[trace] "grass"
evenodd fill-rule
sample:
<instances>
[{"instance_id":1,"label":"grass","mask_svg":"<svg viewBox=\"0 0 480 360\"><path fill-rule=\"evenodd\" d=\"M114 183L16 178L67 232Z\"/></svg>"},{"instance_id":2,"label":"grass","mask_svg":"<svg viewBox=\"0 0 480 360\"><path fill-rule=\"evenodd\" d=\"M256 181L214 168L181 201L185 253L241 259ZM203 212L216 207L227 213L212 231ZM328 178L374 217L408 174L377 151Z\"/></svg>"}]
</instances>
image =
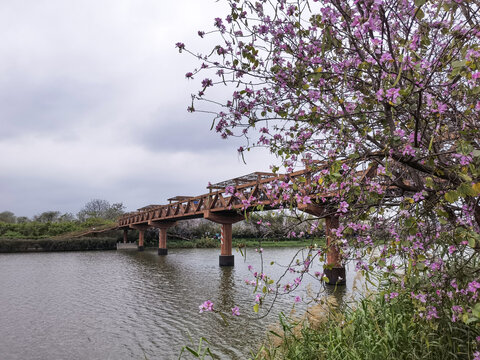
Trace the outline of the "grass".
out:
<instances>
[{"instance_id":1,"label":"grass","mask_svg":"<svg viewBox=\"0 0 480 360\"><path fill-rule=\"evenodd\" d=\"M365 299L359 302L356 308L341 309L326 304L320 305L323 309L312 317L313 309L304 319L294 322L281 318L281 329L276 331L272 330L268 339L254 359L297 359L301 360L318 359L340 360L417 359L445 360L450 359L473 359L475 337L480 335L480 329L472 325L467 325L461 322L453 323L447 318L441 318L434 321L427 321L415 317L412 303L407 294L386 303L382 296L378 295L372 299Z\"/></svg>"},{"instance_id":2,"label":"grass","mask_svg":"<svg viewBox=\"0 0 480 360\"><path fill-rule=\"evenodd\" d=\"M262 247L266 248L289 247L296 247L294 246L303 247L308 246L313 243L322 244L324 243L324 239L299 239L295 240L273 239L233 239L232 243L233 247L250 247L255 248Z\"/></svg>"},{"instance_id":3,"label":"grass","mask_svg":"<svg viewBox=\"0 0 480 360\"><path fill-rule=\"evenodd\" d=\"M116 243L121 240L116 237L92 237L68 238L63 236L58 238L24 239L0 239L0 253L17 252L44 251L71 251L94 250L111 250L116 248ZM311 245L311 241L306 239L294 240L262 239L260 244L258 239L233 239L233 248L244 247L253 248L266 247L298 247ZM167 243L167 247L171 249L180 248L220 248L220 242L218 239L208 238L201 238L192 240L168 239ZM155 248L159 245L154 241L145 244L150 248Z\"/></svg>"},{"instance_id":4,"label":"grass","mask_svg":"<svg viewBox=\"0 0 480 360\"><path fill-rule=\"evenodd\" d=\"M294 247L305 247L311 245L312 243L323 244L325 240L321 239L302 239L295 240L273 239L263 239L241 238L234 238L232 241L233 248L260 248L258 247L267 248ZM169 238L167 241L167 247L171 249L178 248L220 248L220 240L211 238L204 238L189 240L184 240ZM149 247L155 247L159 245L152 242L146 245Z\"/></svg>"}]
</instances>

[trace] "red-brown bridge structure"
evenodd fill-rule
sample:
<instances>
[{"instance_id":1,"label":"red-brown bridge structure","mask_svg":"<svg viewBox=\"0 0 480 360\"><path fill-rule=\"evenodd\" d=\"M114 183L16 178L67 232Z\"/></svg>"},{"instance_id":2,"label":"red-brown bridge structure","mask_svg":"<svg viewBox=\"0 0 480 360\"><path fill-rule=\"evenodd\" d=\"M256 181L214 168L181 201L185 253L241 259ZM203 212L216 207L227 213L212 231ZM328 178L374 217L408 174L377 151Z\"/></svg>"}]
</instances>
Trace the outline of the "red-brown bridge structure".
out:
<instances>
[{"instance_id":1,"label":"red-brown bridge structure","mask_svg":"<svg viewBox=\"0 0 480 360\"><path fill-rule=\"evenodd\" d=\"M277 209L281 207L293 206L300 210L320 218L326 218L325 227L328 249L326 266L324 272L328 278L330 284L345 284L345 268L341 260L340 252L332 242L332 230L339 227L339 219L334 201L328 201L336 196L337 192L325 193L312 193L316 187L309 186L315 174L320 170L316 166L314 174L309 168L285 175L261 172L255 172L250 174L207 186L210 192L199 196L178 196L168 199L169 204L163 205L150 205L124 215L118 219L118 228L124 230L124 242L127 242L127 233L129 229L139 230L138 251L144 250L144 238L145 230L153 227L159 229L158 255L167 255L167 229L174 225L178 221L196 218L204 218L221 225L221 250L219 258L219 266L234 266L234 256L232 252L232 224L244 220L246 215L252 211ZM294 182L299 185L298 193L306 197L328 199L322 203L313 202L307 204L290 200L282 202L274 198L270 191L273 185L279 182ZM357 173L359 179L365 178L372 170L371 166Z\"/></svg>"}]
</instances>

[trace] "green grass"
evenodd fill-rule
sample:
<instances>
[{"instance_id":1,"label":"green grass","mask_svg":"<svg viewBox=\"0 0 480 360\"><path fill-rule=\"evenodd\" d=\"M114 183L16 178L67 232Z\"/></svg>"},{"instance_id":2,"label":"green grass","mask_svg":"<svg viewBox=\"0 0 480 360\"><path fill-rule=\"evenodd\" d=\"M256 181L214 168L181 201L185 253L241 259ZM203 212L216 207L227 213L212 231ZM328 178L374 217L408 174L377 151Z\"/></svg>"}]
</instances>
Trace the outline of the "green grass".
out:
<instances>
[{"instance_id":1,"label":"green grass","mask_svg":"<svg viewBox=\"0 0 480 360\"><path fill-rule=\"evenodd\" d=\"M270 239L235 238L234 238L232 241L232 245L234 249L239 247L256 248L269 248L292 247L305 247L310 245L313 243L320 245L324 243L324 239L300 239L296 240ZM211 238L204 238L189 240L184 240L169 238L167 241L167 248L173 249L176 248L220 248L220 240ZM159 246L155 242L147 243L147 247L154 247Z\"/></svg>"},{"instance_id":2,"label":"green grass","mask_svg":"<svg viewBox=\"0 0 480 360\"><path fill-rule=\"evenodd\" d=\"M295 240L273 239L233 239L232 243L233 247L243 247L243 246L255 248L262 247L262 248L293 247L298 246L301 247L309 246L313 244L323 245L325 239L301 239Z\"/></svg>"},{"instance_id":3,"label":"green grass","mask_svg":"<svg viewBox=\"0 0 480 360\"><path fill-rule=\"evenodd\" d=\"M318 359L341 360L419 359L443 360L450 359L472 359L475 348L475 337L480 335L480 329L473 324L467 325L461 322L452 323L449 318L444 317L433 321L427 321L415 317L412 301L407 294L388 303L380 296L359 302L356 308L342 309L324 307L324 312L319 321L312 318L294 323L281 319L281 330L270 332L269 340L260 350L254 359L297 359L301 360Z\"/></svg>"}]
</instances>

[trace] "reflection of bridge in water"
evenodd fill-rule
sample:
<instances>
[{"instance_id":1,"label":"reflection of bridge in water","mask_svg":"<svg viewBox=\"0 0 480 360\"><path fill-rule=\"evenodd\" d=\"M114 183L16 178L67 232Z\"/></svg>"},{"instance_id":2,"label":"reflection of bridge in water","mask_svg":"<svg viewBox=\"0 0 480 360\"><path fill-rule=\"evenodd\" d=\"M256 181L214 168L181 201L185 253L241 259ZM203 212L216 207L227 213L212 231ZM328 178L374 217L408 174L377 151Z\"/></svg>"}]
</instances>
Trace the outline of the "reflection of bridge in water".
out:
<instances>
[{"instance_id":1,"label":"reflection of bridge in water","mask_svg":"<svg viewBox=\"0 0 480 360\"><path fill-rule=\"evenodd\" d=\"M305 169L286 175L277 175L270 173L258 172L207 186L209 193L198 196L178 196L168 199L170 204L162 205L150 205L124 215L118 219L118 229L124 229L124 242L126 242L128 230L135 229L139 231L138 250L144 250L144 238L145 230L153 227L159 229L159 240L158 255L167 255L167 229L172 226L178 221L196 218L205 218L221 225L221 251L219 259L219 266L234 266L234 258L232 251L232 224L245 219L245 214L254 211L269 210L293 207L319 218L325 218L325 228L328 248L325 274L333 285L345 282L345 269L338 250L332 243L332 229L338 228L339 222L336 199L339 191L320 192L313 182L317 183L322 169L317 167L315 171ZM358 172L354 174L360 182L373 171L373 166ZM295 200L286 195L285 189L287 184L294 187L299 195ZM307 196L311 201L303 201Z\"/></svg>"}]
</instances>

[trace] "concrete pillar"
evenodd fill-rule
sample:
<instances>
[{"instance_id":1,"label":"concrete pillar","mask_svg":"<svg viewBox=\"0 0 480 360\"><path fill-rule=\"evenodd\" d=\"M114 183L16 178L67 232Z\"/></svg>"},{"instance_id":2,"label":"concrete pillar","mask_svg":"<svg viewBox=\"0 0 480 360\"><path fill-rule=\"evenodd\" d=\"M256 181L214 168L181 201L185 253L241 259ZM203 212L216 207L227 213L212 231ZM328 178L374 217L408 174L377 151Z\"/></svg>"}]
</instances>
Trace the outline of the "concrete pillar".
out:
<instances>
[{"instance_id":1,"label":"concrete pillar","mask_svg":"<svg viewBox=\"0 0 480 360\"><path fill-rule=\"evenodd\" d=\"M144 239L145 231L150 227L146 224L138 224L134 225L130 225L130 228L135 229L139 231L138 246L138 251L144 251Z\"/></svg>"},{"instance_id":2,"label":"concrete pillar","mask_svg":"<svg viewBox=\"0 0 480 360\"><path fill-rule=\"evenodd\" d=\"M330 215L325 218L325 226L327 245L328 249L327 254L326 268L324 269L324 273L329 280L326 284L333 285L345 285L346 281L346 272L345 268L342 263L341 259L341 255L339 250L337 246L333 243L334 240L333 229L337 229L339 226L339 220L338 216L334 215Z\"/></svg>"},{"instance_id":3,"label":"concrete pillar","mask_svg":"<svg viewBox=\"0 0 480 360\"><path fill-rule=\"evenodd\" d=\"M166 255L168 254L167 243L167 228L159 228L159 240L158 255Z\"/></svg>"},{"instance_id":4,"label":"concrete pillar","mask_svg":"<svg viewBox=\"0 0 480 360\"><path fill-rule=\"evenodd\" d=\"M138 251L144 251L144 236L145 230L142 229L137 231L139 231L138 247Z\"/></svg>"},{"instance_id":5,"label":"concrete pillar","mask_svg":"<svg viewBox=\"0 0 480 360\"><path fill-rule=\"evenodd\" d=\"M125 229L123 231L123 242L124 244L127 243L128 239L128 231L129 230Z\"/></svg>"},{"instance_id":6,"label":"concrete pillar","mask_svg":"<svg viewBox=\"0 0 480 360\"><path fill-rule=\"evenodd\" d=\"M174 221L149 221L148 225L155 227L159 229L159 240L158 255L166 255L168 254L167 243L167 229L175 225L177 223Z\"/></svg>"},{"instance_id":7,"label":"concrete pillar","mask_svg":"<svg viewBox=\"0 0 480 360\"><path fill-rule=\"evenodd\" d=\"M204 218L220 224L222 225L221 234L221 253L219 257L219 266L234 266L234 255L232 255L232 224L240 221L244 220L244 216L233 211L224 211L218 212L204 211Z\"/></svg>"},{"instance_id":8,"label":"concrete pillar","mask_svg":"<svg viewBox=\"0 0 480 360\"><path fill-rule=\"evenodd\" d=\"M219 266L234 266L234 255L232 255L232 223L223 223L221 230L221 253L219 259Z\"/></svg>"}]
</instances>

